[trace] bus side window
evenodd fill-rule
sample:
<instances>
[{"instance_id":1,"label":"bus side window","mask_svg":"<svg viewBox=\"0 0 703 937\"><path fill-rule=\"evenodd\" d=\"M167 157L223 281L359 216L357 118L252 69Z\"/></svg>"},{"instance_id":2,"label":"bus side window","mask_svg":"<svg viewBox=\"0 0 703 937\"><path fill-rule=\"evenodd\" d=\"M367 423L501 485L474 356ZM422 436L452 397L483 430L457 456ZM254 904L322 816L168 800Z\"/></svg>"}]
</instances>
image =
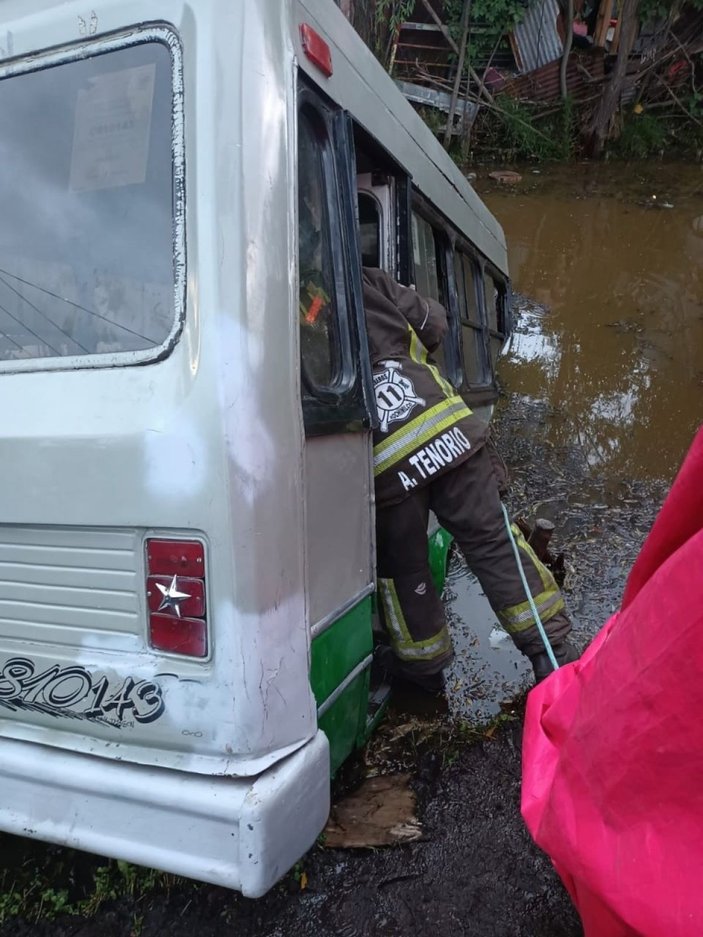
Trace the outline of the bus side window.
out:
<instances>
[{"instance_id":1,"label":"bus side window","mask_svg":"<svg viewBox=\"0 0 703 937\"><path fill-rule=\"evenodd\" d=\"M306 109L300 113L298 145L299 300L300 340L303 377L307 390L313 393L333 387L341 378L342 351L331 245L331 231L325 152L327 133L323 120L317 119L313 109Z\"/></svg>"},{"instance_id":2,"label":"bus side window","mask_svg":"<svg viewBox=\"0 0 703 937\"><path fill-rule=\"evenodd\" d=\"M454 254L454 269L457 287L461 325L464 369L467 383L471 386L480 386L485 385L491 380L486 353L485 330L480 311L478 296L478 268L469 255L457 250Z\"/></svg>"},{"instance_id":3,"label":"bus side window","mask_svg":"<svg viewBox=\"0 0 703 937\"><path fill-rule=\"evenodd\" d=\"M448 330L442 345L432 353L432 358L438 366L443 375L456 388L461 386L463 379L459 349L460 345L459 330L451 291L447 289L449 272L446 268L450 261L451 247L444 231L438 229L418 213L412 212L412 233L415 285L420 294L434 298L444 306L448 320Z\"/></svg>"},{"instance_id":4,"label":"bus side window","mask_svg":"<svg viewBox=\"0 0 703 937\"><path fill-rule=\"evenodd\" d=\"M358 193L359 229L362 260L362 267L380 268L380 249L381 233L379 208L374 198L366 193Z\"/></svg>"},{"instance_id":5,"label":"bus side window","mask_svg":"<svg viewBox=\"0 0 703 937\"><path fill-rule=\"evenodd\" d=\"M483 279L487 319L489 334L491 360L494 366L501 348L505 341L507 330L507 290L505 284L495 279L489 271L485 268Z\"/></svg>"},{"instance_id":6,"label":"bus side window","mask_svg":"<svg viewBox=\"0 0 703 937\"><path fill-rule=\"evenodd\" d=\"M442 302L442 298L440 290L440 279L438 275L437 254L434 231L431 224L417 213L413 212L412 219L412 234L415 277L415 285L418 292L423 296L430 297Z\"/></svg>"}]
</instances>

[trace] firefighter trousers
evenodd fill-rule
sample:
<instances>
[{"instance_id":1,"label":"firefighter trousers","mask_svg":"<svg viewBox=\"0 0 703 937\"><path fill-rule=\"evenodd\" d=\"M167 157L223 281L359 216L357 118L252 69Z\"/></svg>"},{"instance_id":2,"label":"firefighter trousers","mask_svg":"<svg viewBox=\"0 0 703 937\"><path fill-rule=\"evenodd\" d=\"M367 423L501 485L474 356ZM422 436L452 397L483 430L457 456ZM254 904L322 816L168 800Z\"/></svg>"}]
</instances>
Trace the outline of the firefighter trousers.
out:
<instances>
[{"instance_id":1,"label":"firefighter trousers","mask_svg":"<svg viewBox=\"0 0 703 937\"><path fill-rule=\"evenodd\" d=\"M460 465L419 489L397 504L379 507L376 512L378 581L380 602L392 648L402 670L417 677L437 673L451 661L453 652L442 603L432 581L428 559L427 529L430 509L434 512L440 523L455 539L499 620L520 651L529 657L545 651L525 592L502 511L497 480L488 451L484 446ZM537 558L517 527L513 525L512 529L535 605L552 644L560 643L571 630L562 595L551 573Z\"/></svg>"}]
</instances>

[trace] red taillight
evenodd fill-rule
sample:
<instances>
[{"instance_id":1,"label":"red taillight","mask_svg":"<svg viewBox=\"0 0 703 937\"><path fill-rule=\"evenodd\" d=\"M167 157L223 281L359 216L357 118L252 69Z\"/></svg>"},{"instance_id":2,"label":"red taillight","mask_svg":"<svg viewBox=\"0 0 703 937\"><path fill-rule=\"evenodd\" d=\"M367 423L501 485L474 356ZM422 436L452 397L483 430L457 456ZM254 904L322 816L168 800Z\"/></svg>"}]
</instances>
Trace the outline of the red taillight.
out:
<instances>
[{"instance_id":1,"label":"red taillight","mask_svg":"<svg viewBox=\"0 0 703 937\"><path fill-rule=\"evenodd\" d=\"M204 658L208 654L207 636L205 570L205 553L203 545L200 541L151 539L146 542L147 569L146 590L147 606L149 613L149 640L154 648L176 654Z\"/></svg>"},{"instance_id":2,"label":"red taillight","mask_svg":"<svg viewBox=\"0 0 703 937\"><path fill-rule=\"evenodd\" d=\"M201 619L182 618L178 619L167 615L155 613L150 615L150 637L151 643L154 648L172 653L195 657L205 657L207 653L207 626L205 621Z\"/></svg>"},{"instance_id":3,"label":"red taillight","mask_svg":"<svg viewBox=\"0 0 703 937\"><path fill-rule=\"evenodd\" d=\"M304 52L308 59L328 78L333 74L332 60L330 47L325 41L312 27L307 24L300 24L300 30L301 40Z\"/></svg>"},{"instance_id":4,"label":"red taillight","mask_svg":"<svg viewBox=\"0 0 703 937\"><path fill-rule=\"evenodd\" d=\"M153 539L147 541L148 572L153 575L173 575L203 578L205 574L204 561L204 545L197 541L180 541Z\"/></svg>"}]
</instances>

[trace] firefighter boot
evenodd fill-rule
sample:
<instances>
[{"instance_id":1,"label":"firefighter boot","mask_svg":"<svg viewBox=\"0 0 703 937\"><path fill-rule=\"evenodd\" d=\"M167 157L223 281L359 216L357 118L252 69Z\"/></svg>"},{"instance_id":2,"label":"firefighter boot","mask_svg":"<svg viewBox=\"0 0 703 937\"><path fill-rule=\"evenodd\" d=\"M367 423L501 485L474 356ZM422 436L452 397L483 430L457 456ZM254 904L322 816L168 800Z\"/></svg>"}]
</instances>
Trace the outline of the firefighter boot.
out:
<instances>
[{"instance_id":1,"label":"firefighter boot","mask_svg":"<svg viewBox=\"0 0 703 937\"><path fill-rule=\"evenodd\" d=\"M406 667L400 662L390 647L382 645L376 649L374 663L378 664L385 672L391 682L409 684L418 689L432 695L441 694L444 688L444 677L443 670L433 673L419 673L412 666Z\"/></svg>"},{"instance_id":2,"label":"firefighter boot","mask_svg":"<svg viewBox=\"0 0 703 937\"><path fill-rule=\"evenodd\" d=\"M535 678L535 684L539 683L553 672L553 667L547 652L543 651L530 657L534 672ZM565 639L552 645L552 649L557 662L560 666L576 661L580 655L578 651Z\"/></svg>"}]
</instances>

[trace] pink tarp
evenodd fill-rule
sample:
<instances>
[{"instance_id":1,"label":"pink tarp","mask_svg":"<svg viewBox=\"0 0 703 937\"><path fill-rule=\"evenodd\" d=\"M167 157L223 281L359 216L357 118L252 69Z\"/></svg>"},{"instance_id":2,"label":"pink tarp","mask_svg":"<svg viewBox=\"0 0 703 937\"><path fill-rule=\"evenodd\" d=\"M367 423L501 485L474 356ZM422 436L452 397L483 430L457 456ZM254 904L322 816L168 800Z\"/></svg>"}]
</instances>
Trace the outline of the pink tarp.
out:
<instances>
[{"instance_id":1,"label":"pink tarp","mask_svg":"<svg viewBox=\"0 0 703 937\"><path fill-rule=\"evenodd\" d=\"M524 736L522 814L535 841L551 857L580 914L587 937L703 937L703 428L699 433L629 576L621 609L610 619L579 661L558 670L529 694Z\"/></svg>"}]
</instances>

